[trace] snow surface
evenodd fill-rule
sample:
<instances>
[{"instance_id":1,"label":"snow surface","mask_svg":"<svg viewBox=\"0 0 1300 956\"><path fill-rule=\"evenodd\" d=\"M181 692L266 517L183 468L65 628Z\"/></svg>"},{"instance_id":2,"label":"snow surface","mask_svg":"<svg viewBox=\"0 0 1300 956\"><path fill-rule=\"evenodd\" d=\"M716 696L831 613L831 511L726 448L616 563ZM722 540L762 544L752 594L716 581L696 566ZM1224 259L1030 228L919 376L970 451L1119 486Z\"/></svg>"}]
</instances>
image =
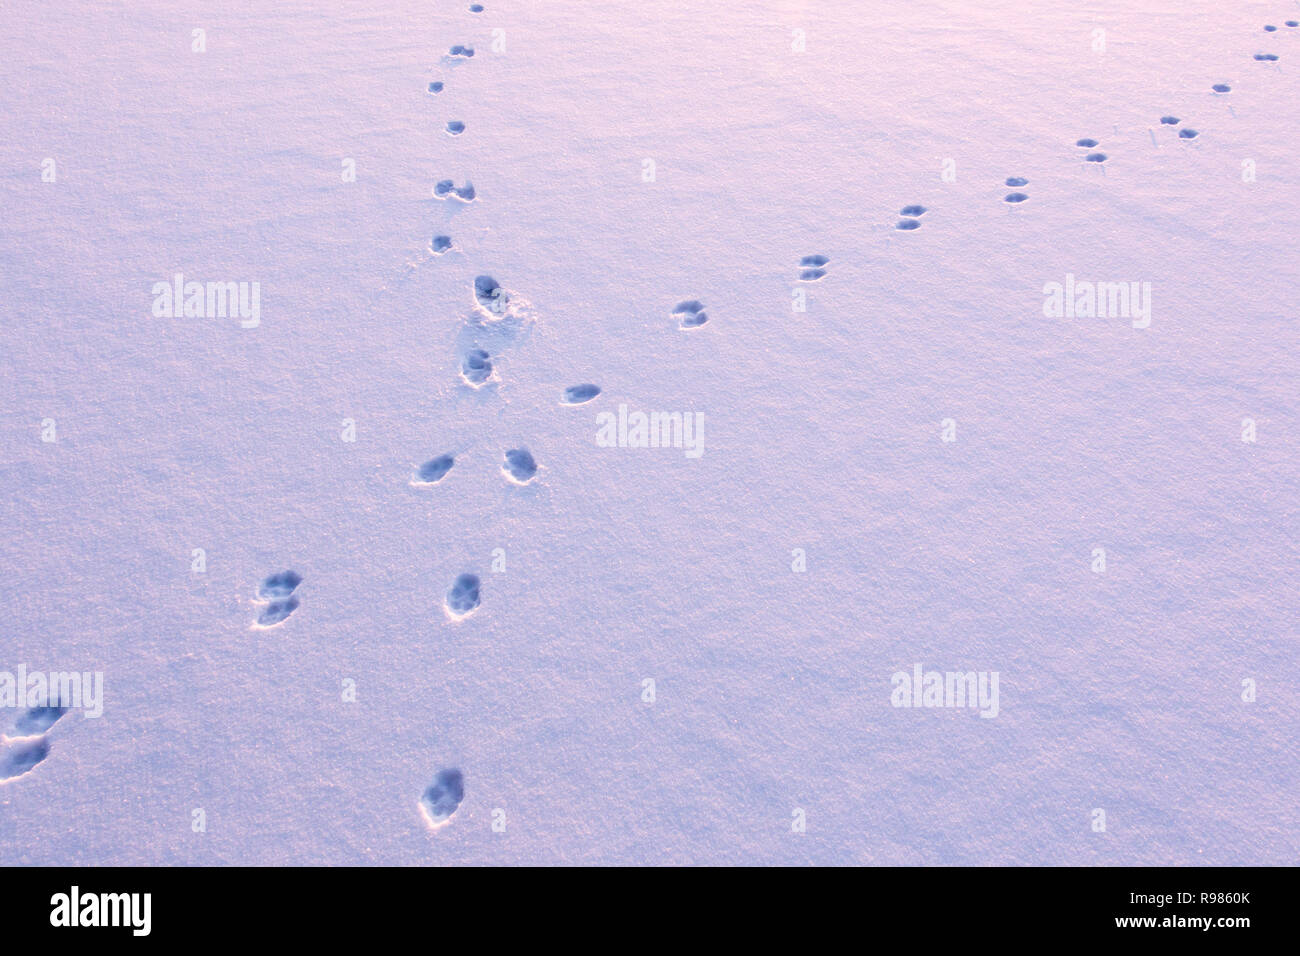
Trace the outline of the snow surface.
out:
<instances>
[{"instance_id":1,"label":"snow surface","mask_svg":"<svg viewBox=\"0 0 1300 956\"><path fill-rule=\"evenodd\" d=\"M1294 864L1299 848L1297 513L1300 46L1296 3L953 0L610 4L489 0L477 15L463 2L71 2L6 5L0 39L3 330L0 334L0 667L104 672L104 716L65 715L21 752L46 757L0 785L0 864L465 864L469 863ZM914 666L1000 673L1000 714L891 706L891 676ZM192 281L259 281L262 319L154 317L152 287L180 271ZM1083 279L1152 283L1153 320L1044 317L1044 284ZM704 413L704 450L598 447L596 415L628 409ZM284 622L256 630L264 578L290 569L303 577ZM434 829L420 799L445 770L463 773L463 803ZM458 620L443 604L461 574L481 578L480 604ZM466 349L490 351L493 379L474 389L459 374ZM506 450L524 448L540 468L525 485L503 475ZM480 274L508 290L504 317L475 301ZM436 484L417 480L420 466L448 453L456 463ZM683 329L675 305L701 301L709 322ZM602 390L589 404L565 406L564 389L589 382ZM808 255L828 256L823 279L795 281ZM445 178L476 191L470 204L432 191ZM901 208L925 205L917 230L895 230ZM1096 138L1107 162L1085 163L1077 139Z\"/></svg>"}]
</instances>

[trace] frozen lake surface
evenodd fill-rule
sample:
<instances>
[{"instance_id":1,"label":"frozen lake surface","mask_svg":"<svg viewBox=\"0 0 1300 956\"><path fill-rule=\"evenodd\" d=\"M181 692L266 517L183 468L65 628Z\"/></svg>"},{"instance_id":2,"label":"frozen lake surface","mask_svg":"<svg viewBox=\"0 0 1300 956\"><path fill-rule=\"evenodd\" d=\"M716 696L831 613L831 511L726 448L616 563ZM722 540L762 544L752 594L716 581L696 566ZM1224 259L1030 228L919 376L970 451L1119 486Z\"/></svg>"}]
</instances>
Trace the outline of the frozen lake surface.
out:
<instances>
[{"instance_id":1,"label":"frozen lake surface","mask_svg":"<svg viewBox=\"0 0 1300 956\"><path fill-rule=\"evenodd\" d=\"M0 28L0 296L0 674L100 672L103 714L0 706L0 864L497 864L501 863L1292 864L1300 853L1297 662L1300 418L1300 112L1300 5L949 0L737 4L500 2L182 3L11 4ZM924 707L926 672L973 674L978 706Z\"/></svg>"}]
</instances>

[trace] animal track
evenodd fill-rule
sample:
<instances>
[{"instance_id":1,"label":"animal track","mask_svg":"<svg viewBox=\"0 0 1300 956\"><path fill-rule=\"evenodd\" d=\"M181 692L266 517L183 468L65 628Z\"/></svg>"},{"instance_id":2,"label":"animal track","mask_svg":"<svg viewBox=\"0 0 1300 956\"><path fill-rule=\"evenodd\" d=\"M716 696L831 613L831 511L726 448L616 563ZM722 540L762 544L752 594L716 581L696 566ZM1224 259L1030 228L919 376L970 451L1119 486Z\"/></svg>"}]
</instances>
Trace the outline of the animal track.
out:
<instances>
[{"instance_id":1,"label":"animal track","mask_svg":"<svg viewBox=\"0 0 1300 956\"><path fill-rule=\"evenodd\" d=\"M1028 180L1023 177L1012 176L1014 177L1008 177L1005 181L1005 185L1011 187L1022 187L1028 185Z\"/></svg>"},{"instance_id":2,"label":"animal track","mask_svg":"<svg viewBox=\"0 0 1300 956\"><path fill-rule=\"evenodd\" d=\"M1277 55L1269 53L1265 53L1261 54L1255 54L1253 58L1257 61L1275 62L1280 58Z\"/></svg>"},{"instance_id":3,"label":"animal track","mask_svg":"<svg viewBox=\"0 0 1300 956\"><path fill-rule=\"evenodd\" d=\"M803 256L800 261L800 272L798 277L799 281L816 281L825 276L827 271L824 267L829 261L829 257L819 254Z\"/></svg>"},{"instance_id":4,"label":"animal track","mask_svg":"<svg viewBox=\"0 0 1300 956\"><path fill-rule=\"evenodd\" d=\"M1295 28L1300 26L1300 21L1293 20L1285 21L1285 25L1290 28Z\"/></svg>"},{"instance_id":5,"label":"animal track","mask_svg":"<svg viewBox=\"0 0 1300 956\"><path fill-rule=\"evenodd\" d=\"M431 94L437 94L443 91L444 87L444 83L441 81L431 81L428 85L428 92Z\"/></svg>"},{"instance_id":6,"label":"animal track","mask_svg":"<svg viewBox=\"0 0 1300 956\"><path fill-rule=\"evenodd\" d=\"M1178 117L1167 115L1161 117L1160 122L1164 125L1176 125L1181 121Z\"/></svg>"},{"instance_id":7,"label":"animal track","mask_svg":"<svg viewBox=\"0 0 1300 956\"><path fill-rule=\"evenodd\" d=\"M267 599L285 597L291 594L303 580L302 576L291 570L267 576L259 587L258 596Z\"/></svg>"},{"instance_id":8,"label":"animal track","mask_svg":"<svg viewBox=\"0 0 1300 956\"><path fill-rule=\"evenodd\" d=\"M1179 137L1183 139L1195 139L1199 134L1197 130L1190 128L1183 128L1179 133Z\"/></svg>"},{"instance_id":9,"label":"animal track","mask_svg":"<svg viewBox=\"0 0 1300 956\"><path fill-rule=\"evenodd\" d=\"M1267 32L1275 32L1278 28L1274 25L1266 25L1262 28Z\"/></svg>"},{"instance_id":10,"label":"animal track","mask_svg":"<svg viewBox=\"0 0 1300 956\"><path fill-rule=\"evenodd\" d=\"M449 135L456 136L464 132L466 127L464 122L460 121L449 121L446 125L446 131Z\"/></svg>"},{"instance_id":11,"label":"animal track","mask_svg":"<svg viewBox=\"0 0 1300 956\"><path fill-rule=\"evenodd\" d=\"M1025 194L1020 192L1014 192L1009 194L1005 197L1004 201L1008 203L1015 204L1021 203L1028 200L1029 197Z\"/></svg>"},{"instance_id":12,"label":"animal track","mask_svg":"<svg viewBox=\"0 0 1300 956\"><path fill-rule=\"evenodd\" d=\"M895 228L899 230L908 231L914 230L920 227L921 223L918 218L929 210L921 205L906 205L900 211L900 216L904 217L897 223Z\"/></svg>"},{"instance_id":13,"label":"animal track","mask_svg":"<svg viewBox=\"0 0 1300 956\"><path fill-rule=\"evenodd\" d=\"M437 198L443 198L454 197L466 203L471 202L476 198L476 192L471 182L467 181L463 187L456 187L453 180L440 180L433 188L433 195Z\"/></svg>"},{"instance_id":14,"label":"animal track","mask_svg":"<svg viewBox=\"0 0 1300 956\"><path fill-rule=\"evenodd\" d=\"M14 737L31 737L45 734L62 716L68 712L68 708L56 704L44 706L33 707L24 712L14 723Z\"/></svg>"},{"instance_id":15,"label":"animal track","mask_svg":"<svg viewBox=\"0 0 1300 956\"><path fill-rule=\"evenodd\" d=\"M450 47L448 55L454 58L472 58L475 52L473 48L458 44Z\"/></svg>"},{"instance_id":16,"label":"animal track","mask_svg":"<svg viewBox=\"0 0 1300 956\"><path fill-rule=\"evenodd\" d=\"M483 4L474 3L469 6L470 12L478 13L483 12L484 8Z\"/></svg>"},{"instance_id":17,"label":"animal track","mask_svg":"<svg viewBox=\"0 0 1300 956\"><path fill-rule=\"evenodd\" d=\"M1092 163L1104 163L1108 158L1105 153L1097 152L1090 153L1085 156L1085 161Z\"/></svg>"},{"instance_id":18,"label":"animal track","mask_svg":"<svg viewBox=\"0 0 1300 956\"><path fill-rule=\"evenodd\" d=\"M42 737L34 740L24 740L9 742L0 749L0 783L23 776L48 757L50 750L50 743Z\"/></svg>"},{"instance_id":19,"label":"animal track","mask_svg":"<svg viewBox=\"0 0 1300 956\"><path fill-rule=\"evenodd\" d=\"M452 248L452 241L450 237L445 235L435 235L431 242L431 250L436 255L441 255L448 251Z\"/></svg>"},{"instance_id":20,"label":"animal track","mask_svg":"<svg viewBox=\"0 0 1300 956\"><path fill-rule=\"evenodd\" d=\"M430 485L437 484L449 473L455 462L454 457L448 453L434 458L423 464L417 469L412 484L419 485Z\"/></svg>"},{"instance_id":21,"label":"animal track","mask_svg":"<svg viewBox=\"0 0 1300 956\"><path fill-rule=\"evenodd\" d=\"M1076 146L1083 148L1090 149L1098 145L1098 141L1091 138L1083 138L1076 141Z\"/></svg>"},{"instance_id":22,"label":"animal track","mask_svg":"<svg viewBox=\"0 0 1300 956\"><path fill-rule=\"evenodd\" d=\"M475 300L479 306L496 318L505 313L510 298L506 292L491 275L480 275L475 278L474 285Z\"/></svg>"},{"instance_id":23,"label":"animal track","mask_svg":"<svg viewBox=\"0 0 1300 956\"><path fill-rule=\"evenodd\" d=\"M699 327L708 322L709 318L702 303L698 300L687 300L678 303L671 315L679 320L680 328L686 329Z\"/></svg>"},{"instance_id":24,"label":"animal track","mask_svg":"<svg viewBox=\"0 0 1300 956\"><path fill-rule=\"evenodd\" d=\"M465 618L481 605L481 583L478 576L471 574L460 574L446 595L445 604L448 614L457 620Z\"/></svg>"},{"instance_id":25,"label":"animal track","mask_svg":"<svg viewBox=\"0 0 1300 956\"><path fill-rule=\"evenodd\" d=\"M579 405L591 401L601 393L600 387L593 384L581 384L566 388L563 395L562 404L569 405Z\"/></svg>"},{"instance_id":26,"label":"animal track","mask_svg":"<svg viewBox=\"0 0 1300 956\"><path fill-rule=\"evenodd\" d=\"M278 625L288 618L300 605L298 598L292 596L286 599L271 601L265 605L259 614L256 623L259 628L268 628Z\"/></svg>"},{"instance_id":27,"label":"animal track","mask_svg":"<svg viewBox=\"0 0 1300 956\"><path fill-rule=\"evenodd\" d=\"M526 485L534 479L538 471L538 466L534 458L526 448L510 449L505 452L505 461L502 468L503 474L515 484Z\"/></svg>"},{"instance_id":28,"label":"animal track","mask_svg":"<svg viewBox=\"0 0 1300 956\"><path fill-rule=\"evenodd\" d=\"M1217 94L1226 94L1231 92L1231 86L1225 83L1220 83L1212 85L1212 90Z\"/></svg>"},{"instance_id":29,"label":"animal track","mask_svg":"<svg viewBox=\"0 0 1300 956\"><path fill-rule=\"evenodd\" d=\"M270 575L265 578L259 586L255 602L263 605L255 622L255 626L262 629L273 627L283 622L300 606L299 600L293 593L303 580L302 576L290 570Z\"/></svg>"},{"instance_id":30,"label":"animal track","mask_svg":"<svg viewBox=\"0 0 1300 956\"><path fill-rule=\"evenodd\" d=\"M430 828L437 829L445 825L455 813L464 798L463 774L458 769L446 769L438 772L433 781L425 790L420 801L421 812Z\"/></svg>"},{"instance_id":31,"label":"animal track","mask_svg":"<svg viewBox=\"0 0 1300 956\"><path fill-rule=\"evenodd\" d=\"M488 351L481 349L470 349L463 358L461 365L461 377L470 385L476 388L481 386L490 380L493 376L493 368Z\"/></svg>"}]
</instances>

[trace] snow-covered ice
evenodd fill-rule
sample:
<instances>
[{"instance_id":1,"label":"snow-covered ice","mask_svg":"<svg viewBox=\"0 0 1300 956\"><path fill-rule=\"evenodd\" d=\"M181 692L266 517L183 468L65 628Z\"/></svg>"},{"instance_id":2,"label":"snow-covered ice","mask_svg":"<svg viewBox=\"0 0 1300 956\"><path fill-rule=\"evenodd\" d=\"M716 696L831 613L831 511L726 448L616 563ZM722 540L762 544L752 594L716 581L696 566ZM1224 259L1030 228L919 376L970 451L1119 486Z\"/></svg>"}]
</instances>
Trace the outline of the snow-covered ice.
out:
<instances>
[{"instance_id":1,"label":"snow-covered ice","mask_svg":"<svg viewBox=\"0 0 1300 956\"><path fill-rule=\"evenodd\" d=\"M590 4L559 0L276 2L71 0L7 6L0 38L3 329L0 333L0 705L6 673L103 672L103 715L0 706L0 864L500 864L505 863L1292 864L1300 853L1297 665L1300 415L1299 29L1287 26L1288 2L965 0ZM929 673L972 674L970 706L923 707ZM697 422L701 455L679 440Z\"/></svg>"}]
</instances>

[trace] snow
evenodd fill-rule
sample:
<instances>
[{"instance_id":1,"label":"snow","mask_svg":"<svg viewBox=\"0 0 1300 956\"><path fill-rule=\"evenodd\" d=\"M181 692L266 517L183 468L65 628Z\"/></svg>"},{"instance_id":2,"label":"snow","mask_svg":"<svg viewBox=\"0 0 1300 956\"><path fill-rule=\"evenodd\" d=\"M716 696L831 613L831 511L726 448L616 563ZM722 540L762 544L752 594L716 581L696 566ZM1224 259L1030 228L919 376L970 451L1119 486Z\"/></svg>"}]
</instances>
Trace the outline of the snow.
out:
<instances>
[{"instance_id":1,"label":"snow","mask_svg":"<svg viewBox=\"0 0 1300 956\"><path fill-rule=\"evenodd\" d=\"M1287 4L960 1L618 5L438 2L74 2L7 9L0 45L3 330L0 334L0 667L104 672L104 716L69 713L48 729L46 758L0 785L0 864L478 864L482 863L1291 864L1297 857L1297 372L1299 31L1280 26ZM1000 673L1000 713L893 707L891 676L914 667ZM152 288L179 273L196 282L259 282L261 319L154 317ZM703 413L704 452L597 445L597 416L623 406L642 413ZM1044 316L1045 284L1079 281L1151 283L1152 320ZM286 570L302 576L289 617L258 630L259 584ZM464 800L435 828L419 801L444 771L463 774ZM459 616L444 603L462 574L480 578L479 606ZM475 389L460 374L470 349L489 351L493 375ZM502 468L514 448L534 457L538 475L517 485ZM507 290L501 312L475 294L479 275ZM434 485L411 477L443 454L456 462ZM709 321L692 327L673 310L695 300ZM566 406L565 389L596 384L594 401ZM827 257L817 281L798 281L808 256ZM926 206L911 232L894 228L908 205ZM474 199L433 194L443 179Z\"/></svg>"}]
</instances>

